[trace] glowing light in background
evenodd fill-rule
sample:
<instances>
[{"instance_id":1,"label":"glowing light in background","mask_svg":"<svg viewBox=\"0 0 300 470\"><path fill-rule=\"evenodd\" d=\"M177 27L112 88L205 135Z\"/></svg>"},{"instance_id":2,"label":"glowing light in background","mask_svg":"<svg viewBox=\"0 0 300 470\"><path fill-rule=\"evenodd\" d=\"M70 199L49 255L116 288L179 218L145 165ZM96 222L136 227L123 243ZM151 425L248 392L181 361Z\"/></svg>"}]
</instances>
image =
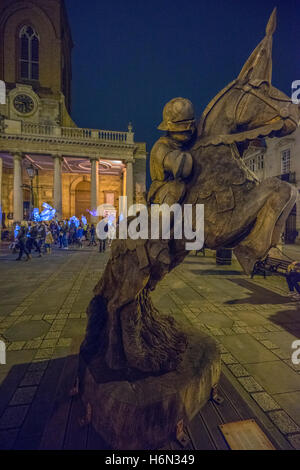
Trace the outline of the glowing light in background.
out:
<instances>
[{"instance_id":1,"label":"glowing light in background","mask_svg":"<svg viewBox=\"0 0 300 470\"><path fill-rule=\"evenodd\" d=\"M76 228L78 228L80 224L80 223L79 219L75 216L72 216L69 220L69 226L73 223L75 224Z\"/></svg>"},{"instance_id":2,"label":"glowing light in background","mask_svg":"<svg viewBox=\"0 0 300 470\"><path fill-rule=\"evenodd\" d=\"M44 202L42 206L44 209L40 214L38 208L34 208L32 213L33 217L33 220L37 222L45 221L49 221L53 219L55 217L56 211L56 210L52 208L49 204L45 203Z\"/></svg>"},{"instance_id":3,"label":"glowing light in background","mask_svg":"<svg viewBox=\"0 0 300 470\"><path fill-rule=\"evenodd\" d=\"M34 208L32 212L32 214L33 220L38 222L39 220L40 222L40 217L39 210L38 208Z\"/></svg>"},{"instance_id":4,"label":"glowing light in background","mask_svg":"<svg viewBox=\"0 0 300 470\"><path fill-rule=\"evenodd\" d=\"M97 215L97 211L96 210L92 211L91 211L88 209L85 210L92 215L94 217L98 216Z\"/></svg>"},{"instance_id":5,"label":"glowing light in background","mask_svg":"<svg viewBox=\"0 0 300 470\"><path fill-rule=\"evenodd\" d=\"M20 230L20 227L17 223L14 230L14 234L15 240L17 238L19 230Z\"/></svg>"},{"instance_id":6,"label":"glowing light in background","mask_svg":"<svg viewBox=\"0 0 300 470\"><path fill-rule=\"evenodd\" d=\"M114 214L109 214L108 217L108 223L110 226L114 225L114 222L116 218Z\"/></svg>"}]
</instances>

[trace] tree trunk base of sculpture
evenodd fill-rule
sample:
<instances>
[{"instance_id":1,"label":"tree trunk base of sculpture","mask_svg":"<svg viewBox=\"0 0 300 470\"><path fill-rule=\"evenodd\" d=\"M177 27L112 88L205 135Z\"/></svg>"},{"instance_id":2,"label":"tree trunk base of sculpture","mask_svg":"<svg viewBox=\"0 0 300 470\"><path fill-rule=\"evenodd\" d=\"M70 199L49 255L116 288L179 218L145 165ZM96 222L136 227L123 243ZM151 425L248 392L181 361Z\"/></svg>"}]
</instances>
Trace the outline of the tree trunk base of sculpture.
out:
<instances>
[{"instance_id":1,"label":"tree trunk base of sculpture","mask_svg":"<svg viewBox=\"0 0 300 470\"><path fill-rule=\"evenodd\" d=\"M185 331L188 338L188 347L181 363L176 370L160 375L152 375L133 381L123 380L119 377L114 380L106 373L107 369L105 365L100 363L99 355L95 361L86 362L84 356L80 353L79 366L79 392L85 406L89 413L89 421L95 429L112 449L123 450L142 450L159 449L169 441L175 438L177 425L182 419L186 424L195 416L210 398L212 390L219 381L221 366L220 354L217 345L213 339L201 332Z\"/></svg>"}]
</instances>

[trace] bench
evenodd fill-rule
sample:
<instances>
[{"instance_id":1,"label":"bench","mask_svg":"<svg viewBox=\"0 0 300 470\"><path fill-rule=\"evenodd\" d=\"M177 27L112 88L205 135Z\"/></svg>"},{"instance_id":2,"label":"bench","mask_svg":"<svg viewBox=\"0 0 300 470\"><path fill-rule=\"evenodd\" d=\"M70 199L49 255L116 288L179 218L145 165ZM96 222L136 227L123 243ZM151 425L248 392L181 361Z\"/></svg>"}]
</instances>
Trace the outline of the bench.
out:
<instances>
[{"instance_id":1,"label":"bench","mask_svg":"<svg viewBox=\"0 0 300 470\"><path fill-rule=\"evenodd\" d=\"M260 260L255 263L253 270L251 274L251 279L253 279L254 275L257 274L263 274L265 279L266 277L266 273L275 274L279 275L286 276L288 270L288 266L293 262L289 260L288 260L273 258L268 256L264 260Z\"/></svg>"}]
</instances>

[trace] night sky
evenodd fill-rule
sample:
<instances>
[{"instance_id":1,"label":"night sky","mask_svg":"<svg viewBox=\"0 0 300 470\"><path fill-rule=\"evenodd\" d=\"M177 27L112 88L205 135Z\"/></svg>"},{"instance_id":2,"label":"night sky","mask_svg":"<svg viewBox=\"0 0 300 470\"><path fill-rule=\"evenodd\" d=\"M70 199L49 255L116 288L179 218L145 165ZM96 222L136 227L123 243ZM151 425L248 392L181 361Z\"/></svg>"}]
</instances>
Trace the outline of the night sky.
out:
<instances>
[{"instance_id":1,"label":"night sky","mask_svg":"<svg viewBox=\"0 0 300 470\"><path fill-rule=\"evenodd\" d=\"M278 7L278 26L274 36L273 57L273 84L291 96L291 82L300 78L300 0L127 0L65 0L75 45L73 52L72 117L78 126L122 131L126 130L129 120L133 123L136 141L146 141L148 153L153 144L161 134L156 128L161 120L162 108L167 101L177 96L187 97L193 102L198 117L215 94L236 77L247 58L263 37L267 21L274 7Z\"/></svg>"}]
</instances>

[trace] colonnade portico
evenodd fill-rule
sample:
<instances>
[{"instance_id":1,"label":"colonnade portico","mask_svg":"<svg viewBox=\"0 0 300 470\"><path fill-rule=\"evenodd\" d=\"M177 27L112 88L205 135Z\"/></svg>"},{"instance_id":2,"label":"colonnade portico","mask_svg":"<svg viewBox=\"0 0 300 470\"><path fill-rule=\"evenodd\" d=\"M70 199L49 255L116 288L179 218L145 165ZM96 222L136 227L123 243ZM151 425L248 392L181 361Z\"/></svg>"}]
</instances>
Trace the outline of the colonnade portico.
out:
<instances>
[{"instance_id":1,"label":"colonnade portico","mask_svg":"<svg viewBox=\"0 0 300 470\"><path fill-rule=\"evenodd\" d=\"M41 211L43 202L48 202L56 209L58 219L71 217L77 210L81 212L80 204L76 207L76 187L73 183L81 177L90 182L90 197L84 210L93 213L97 210L98 205L111 199L111 194L114 193L115 208L118 209L118 197L126 195L128 199L127 203L128 207L135 202L144 202L146 163L146 144L134 142L134 134L130 125L127 132L107 131L55 126L47 126L5 119L5 126L0 135L0 159L3 159L2 182L3 209L5 225L11 225L12 221L18 222L23 219L24 206L28 215L28 207L33 206L28 199L28 192L24 198L23 204L23 187L29 187L25 168L32 165L39 171L32 181L34 192L34 203ZM92 223L98 221L98 217L92 216Z\"/></svg>"},{"instance_id":2,"label":"colonnade portico","mask_svg":"<svg viewBox=\"0 0 300 470\"><path fill-rule=\"evenodd\" d=\"M23 190L24 186L23 177L23 172L26 165L25 161L28 159L28 167L31 163L30 155L19 152L13 152L8 155L10 155L10 159L13 163L13 186L12 190L13 198L13 221L18 222L22 221L24 217L24 211ZM63 199L62 180L64 156L60 154L48 155L53 160L53 205L56 210L58 220L63 218ZM91 188L91 204L89 208L91 215L91 223L97 223L99 216L95 215L99 204L99 192L100 188L99 177L99 167L100 157L93 156L84 158L90 162L90 175L86 177L90 178ZM120 183L121 189L120 196L127 196L128 200L128 207L134 202L133 191L133 166L132 161L127 162L120 160L123 165L123 170L120 175ZM3 161L0 153L0 218L2 214L2 193L1 189L3 170ZM122 179L123 174L123 183L121 183ZM41 156L41 162L43 157Z\"/></svg>"}]
</instances>

